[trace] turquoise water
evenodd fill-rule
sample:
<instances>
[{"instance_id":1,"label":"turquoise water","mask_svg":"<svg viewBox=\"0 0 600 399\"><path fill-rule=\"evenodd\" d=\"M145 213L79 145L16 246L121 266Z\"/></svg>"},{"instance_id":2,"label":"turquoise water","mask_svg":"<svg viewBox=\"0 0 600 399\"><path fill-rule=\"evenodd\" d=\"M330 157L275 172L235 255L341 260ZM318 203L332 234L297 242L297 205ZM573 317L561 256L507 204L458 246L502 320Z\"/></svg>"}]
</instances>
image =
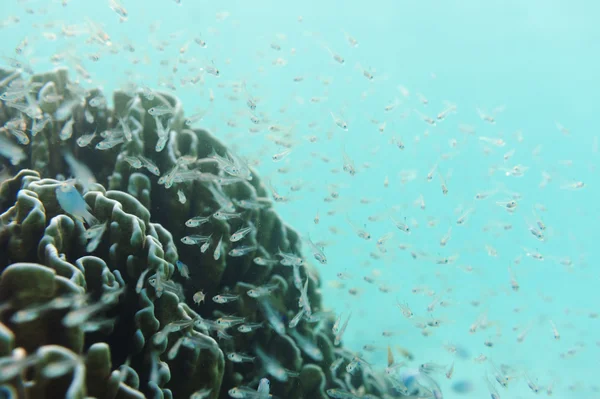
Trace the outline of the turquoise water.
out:
<instances>
[{"instance_id":1,"label":"turquoise water","mask_svg":"<svg viewBox=\"0 0 600 399\"><path fill-rule=\"evenodd\" d=\"M447 398L490 396L483 375L493 375L492 363L510 365L516 375L506 390L495 384L502 398L527 398L536 396L525 383L529 377L545 394L550 383L557 398L599 398L597 378L599 344L596 243L599 214L597 105L600 101L598 3L587 1L556 2L528 1L420 1L322 2L228 1L122 1L129 18L123 23L105 1L14 1L4 0L0 11L1 29L0 56L15 57L15 48L27 37L28 44L19 59L28 62L37 73L52 68L51 56L71 53L59 65L81 64L91 75L84 87L102 87L107 93L131 83L173 92L164 82L171 82L188 113L209 110L200 123L245 157L287 202L275 205L284 219L304 236L322 243L328 264L320 265L305 244L305 255L320 273L325 305L345 318L353 312L343 342L378 368L385 368L388 344L399 362L398 345L414 355L410 368L428 362L445 365L455 362L453 379L434 373ZM87 42L86 20L102 26L111 39L111 47ZM257 99L256 115L263 122L253 125L246 103L248 94ZM203 81L193 85L188 81L213 62L220 76L201 74ZM543 241L536 239L527 229L541 219L546 224ZM287 149L273 142L278 138L290 143L291 152L278 163L271 158ZM452 389L453 382L472 381L473 391L461 394ZM344 152L356 168L354 176L344 171ZM406 303L414 314L410 319L403 316L396 302ZM486 313L488 322L470 334L470 326ZM396 228L389 216L410 226L410 235ZM389 233L393 233L382 252L375 241ZM79 35L63 37L60 26L71 26ZM511 289L509 266L519 284L519 291ZM347 132L336 125L332 114L348 123ZM449 102L457 109L437 121ZM476 109L495 118L493 125L481 118ZM369 231L371 240L359 238L356 229ZM507 212L506 202L516 199L515 211ZM344 64L336 62L327 48L344 58ZM452 236L444 247L439 242L449 230ZM419 113L436 120L435 127L424 121ZM476 193L493 192L491 196L477 201ZM446 350L451 344L460 348L458 356ZM233 91L244 80L248 92ZM206 49L194 43L197 36L206 41ZM561 334L554 339L550 319ZM520 164L523 177L510 172ZM417 327L440 320L438 327ZM358 64L374 77L367 80ZM540 252L543 261L526 255ZM134 53L123 49L127 43L135 48ZM447 196L442 193L442 179L448 188ZM339 192L339 198L331 200L331 191ZM421 197L426 209L414 204ZM347 34L359 43L353 48ZM465 224L456 222L466 212Z\"/></svg>"}]
</instances>

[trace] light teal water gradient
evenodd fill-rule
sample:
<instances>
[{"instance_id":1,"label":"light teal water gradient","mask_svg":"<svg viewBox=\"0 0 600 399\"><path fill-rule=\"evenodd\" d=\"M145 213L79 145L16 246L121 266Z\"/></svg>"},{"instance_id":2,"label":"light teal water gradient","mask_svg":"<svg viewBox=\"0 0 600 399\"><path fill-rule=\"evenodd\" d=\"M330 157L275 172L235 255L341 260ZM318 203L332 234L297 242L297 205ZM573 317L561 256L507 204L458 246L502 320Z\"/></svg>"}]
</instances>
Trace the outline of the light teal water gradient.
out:
<instances>
[{"instance_id":1,"label":"light teal water gradient","mask_svg":"<svg viewBox=\"0 0 600 399\"><path fill-rule=\"evenodd\" d=\"M28 56L37 72L51 67L50 54L74 48L93 78L85 87L101 86L108 92L130 81L156 88L160 80L173 75L171 68L182 46L199 34L209 43L205 50L191 43L185 56L206 65L213 59L222 76L206 76L204 85L178 87L176 92L190 112L208 107L209 88L215 92L214 106L202 124L257 164L256 170L292 201L275 206L286 221L314 239L326 241L327 266L317 266L323 282L324 303L335 312L354 312L343 342L356 351L366 344L379 345L384 351L364 355L378 367L384 367L386 344L401 345L415 354L415 365L424 362L448 363L454 358L441 347L448 341L468 349L470 358L456 361L454 380L467 379L477 385L474 393L464 396L453 393L444 375L438 376L446 398L486 397L487 389L481 378L490 366L471 360L481 354L526 372L542 386L555 381L555 398L598 398L598 320L590 316L598 307L597 229L599 217L597 114L600 101L599 2L590 1L302 1L183 1L182 7L169 0L123 1L130 19L122 24L104 1L73 0L64 8L57 2L4 0L0 20L16 14L21 22L1 29L0 55L14 57L14 48L26 35L31 42ZM249 121L242 94L240 101L228 101L232 82L244 80L259 103L258 110L273 123L292 128L295 145L287 160L274 164L270 157L284 149L270 142L266 123L259 134L248 134ZM126 37L136 48L135 53L103 54L96 64L84 56L107 48L85 44L86 36L49 42L40 37L41 32L59 32L61 24L83 24L86 17L104 26L117 47ZM502 193L489 200L476 202L474 194L500 185L523 195L517 213L510 215L494 203L509 198ZM445 321L426 338L403 317L395 304L396 298L409 304L417 318L439 317ZM525 218L533 223L532 207L542 203L548 210L540 213L548 226L546 243L537 242L528 231ZM367 217L384 212L400 204L394 218L418 221L410 236L396 230L388 218L372 223ZM455 264L441 267L430 259L414 260L397 246L404 242L435 257L460 255ZM433 128L415 116L414 108L435 118L446 99L457 104L458 112ZM411 294L411 288L425 285L445 297L453 306L436 309L430 317L425 310L433 297ZM489 175L489 167L504 167L503 154L513 148L517 151L507 165L523 164L529 168L523 178L506 177L501 170ZM439 164L451 192L442 196L438 176L429 184L424 178L443 153L452 156ZM520 377L501 397L526 398L535 396ZM377 251L374 240L393 230L386 257L374 261L369 254ZM494 324L485 331L469 335L469 327L486 308ZM478 118L476 106L489 111L500 104L506 107L492 126ZM375 270L394 291L386 294L361 279ZM508 144L485 155L479 136L502 137ZM517 294L510 289L507 267L520 255L523 259L514 268L521 287ZM355 163L358 173L352 177L342 171L342 146ZM483 227L494 220L514 224L511 231L482 232ZM374 238L367 242L357 237L346 220L346 213L355 224L368 230ZM476 209L465 226L456 226L456 207ZM343 290L329 286L339 271L354 275ZM323 202L329 184L340 184L340 198L331 204ZM334 125L329 112L342 113L350 126L346 133ZM547 259L542 263L526 257L522 247L539 250ZM355 67L357 63L375 70L375 80L367 81ZM561 186L579 179L587 184L581 191L561 190ZM398 175L401 170L415 171L416 179L403 185ZM322 43L345 57L345 66L335 63ZM562 359L559 354L580 344L584 345L573 358ZM166 38L172 43L162 53L149 44ZM460 123L472 125L477 133L471 137L457 130ZM382 108L398 97L403 104L388 114ZM560 328L561 341L553 340L548 318ZM442 249L438 242L452 225L452 240ZM554 178L544 189L538 188L543 170ZM568 270L554 259L569 256L575 264ZM403 152L390 142L391 136L401 137L406 147ZM358 39L359 47L350 48L342 30ZM518 333L528 326L532 328L523 343L517 343ZM383 135L369 120L388 121ZM426 200L425 212L412 204L421 194ZM291 193L288 186L301 181L306 183L302 191ZM390 340L381 336L384 329L402 332ZM571 131L569 138L559 132L554 123L559 122ZM425 107L417 101L416 92L424 93L430 103ZM488 256L484 245L492 245L498 252L497 258ZM271 64L278 56L288 60L284 68ZM189 73L181 64L174 83ZM232 14L217 22L215 14L226 10ZM411 91L408 99L401 96L399 84ZM360 297L347 294L350 286L360 289ZM280 53L269 48L275 40L283 46ZM308 143L303 136L318 135L318 143ZM57 27L32 27L53 20ZM360 204L361 197L377 200L370 205ZM475 271L466 274L459 266L471 265ZM497 343L490 349L482 344L487 338ZM157 21L161 27L152 34L148 28ZM317 210L322 218L318 226L312 222ZM428 217L439 221L435 227L427 227ZM311 97L327 98L321 103L310 103ZM515 131L522 131L523 143L516 141ZM291 169L287 175L277 171L282 165ZM159 66L162 59L171 61L168 68ZM226 126L229 120L237 120L237 128ZM453 137L459 143L455 149L448 144ZM383 188L384 176L389 176L389 188ZM276 40L277 33L286 34L286 40ZM24 8L30 7L37 13L28 15ZM304 82L292 82L300 74ZM531 154L541 144L539 155Z\"/></svg>"}]
</instances>

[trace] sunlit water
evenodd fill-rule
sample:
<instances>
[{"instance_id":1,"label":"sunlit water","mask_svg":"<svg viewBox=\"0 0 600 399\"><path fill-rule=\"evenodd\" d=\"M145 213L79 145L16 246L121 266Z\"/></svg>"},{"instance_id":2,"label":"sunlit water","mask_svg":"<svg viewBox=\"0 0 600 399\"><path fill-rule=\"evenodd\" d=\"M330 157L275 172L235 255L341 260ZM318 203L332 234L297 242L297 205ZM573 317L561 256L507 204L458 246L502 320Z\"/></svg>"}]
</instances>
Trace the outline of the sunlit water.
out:
<instances>
[{"instance_id":1,"label":"sunlit water","mask_svg":"<svg viewBox=\"0 0 600 399\"><path fill-rule=\"evenodd\" d=\"M353 312L342 342L378 368L385 368L389 344L397 361L403 360L397 345L413 354L412 368L426 362L455 366L453 379L433 373L447 398L489 396L484 376L494 374L492 363L511 365L517 375L506 390L495 384L501 397L524 398L536 396L527 385L527 378L539 386L543 396L551 383L557 398L599 398L597 376L599 352L597 247L599 214L597 109L600 98L597 16L600 4L592 1L551 2L537 1L371 1L367 2L185 1L180 6L169 0L122 1L129 18L123 23L105 1L29 1L3 0L0 12L1 28L0 55L16 58L15 48L27 38L20 60L27 60L38 73L54 67L50 57L60 53L76 79L75 64L81 64L92 78L88 81L79 76L85 88L101 87L108 93L129 83L173 92L183 101L187 114L209 110L199 125L208 129L254 165L260 176L289 201L275 206L289 224L323 245L328 264L317 264L307 244L304 252L320 273L325 306L346 318ZM89 43L86 20L102 26L111 37L112 47ZM290 154L278 163L271 158L287 149L273 142L282 137L292 144ZM451 388L453 381L472 381L474 391L461 395ZM249 95L256 99L259 125L253 124L246 102ZM541 242L528 230L540 220L546 225ZM198 68L217 67L221 76L198 73ZM415 316L404 317L396 302L408 305ZM390 217L410 227L410 235L396 228ZM381 250L375 242L388 233L394 233ZM234 93L233 84L245 81L247 92ZM451 103L457 107L442 120L437 117ZM517 210L508 213L505 202L516 199ZM70 38L61 34L61 26L78 34ZM360 229L370 232L370 241L357 236ZM518 164L525 171L521 177L510 171ZM335 124L335 117L347 124L347 132ZM479 320L485 321L473 334L468 331ZM477 201L476 194L489 192L494 195ZM513 290L509 266L520 289ZM439 243L449 231L451 236L445 247ZM202 81L192 86L190 79L201 74ZM206 49L196 44L196 37L207 42ZM555 340L551 320L561 335ZM342 170L352 163L356 174ZM582 189L567 188L583 181ZM344 59L343 65L334 59L335 53ZM542 253L543 261L528 255ZM453 344L459 353L446 350ZM435 127L423 118L436 120ZM465 223L457 223L466 212Z\"/></svg>"}]
</instances>

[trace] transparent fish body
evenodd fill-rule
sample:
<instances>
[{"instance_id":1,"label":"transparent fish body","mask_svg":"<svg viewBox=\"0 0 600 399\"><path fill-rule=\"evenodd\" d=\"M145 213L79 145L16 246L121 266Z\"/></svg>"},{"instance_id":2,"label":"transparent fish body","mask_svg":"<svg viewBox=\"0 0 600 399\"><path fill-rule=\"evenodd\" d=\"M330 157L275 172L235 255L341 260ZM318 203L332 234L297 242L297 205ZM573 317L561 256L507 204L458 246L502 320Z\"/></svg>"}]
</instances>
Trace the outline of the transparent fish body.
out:
<instances>
[{"instance_id":1,"label":"transparent fish body","mask_svg":"<svg viewBox=\"0 0 600 399\"><path fill-rule=\"evenodd\" d=\"M235 248L234 248L229 251L229 255L233 257L240 257L250 253L256 251L257 247L252 245L248 245L246 246L242 246Z\"/></svg>"},{"instance_id":2,"label":"transparent fish body","mask_svg":"<svg viewBox=\"0 0 600 399\"><path fill-rule=\"evenodd\" d=\"M269 300L265 298L259 299L260 308L268 323L275 332L280 335L284 335L286 330L285 326L281 320L281 316L277 310L275 310Z\"/></svg>"},{"instance_id":3,"label":"transparent fish body","mask_svg":"<svg viewBox=\"0 0 600 399\"><path fill-rule=\"evenodd\" d=\"M319 362L323 360L323 355L321 351L316 344L309 339L301 335L295 330L291 330L290 334L294 339L297 343L300 349L308 356L314 361Z\"/></svg>"},{"instance_id":4,"label":"transparent fish body","mask_svg":"<svg viewBox=\"0 0 600 399\"><path fill-rule=\"evenodd\" d=\"M256 355L260 358L262 365L267 373L274 377L277 380L281 382L285 382L288 380L288 376L286 370L278 360L270 356L259 347L256 347Z\"/></svg>"}]
</instances>

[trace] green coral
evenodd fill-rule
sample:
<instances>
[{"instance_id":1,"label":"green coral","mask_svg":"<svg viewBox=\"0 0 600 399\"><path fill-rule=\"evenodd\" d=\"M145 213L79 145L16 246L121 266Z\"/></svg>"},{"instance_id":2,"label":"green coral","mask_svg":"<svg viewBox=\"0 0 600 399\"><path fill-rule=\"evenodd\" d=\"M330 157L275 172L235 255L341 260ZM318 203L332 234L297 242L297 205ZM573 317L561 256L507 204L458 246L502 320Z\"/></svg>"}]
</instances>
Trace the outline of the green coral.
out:
<instances>
[{"instance_id":1,"label":"green coral","mask_svg":"<svg viewBox=\"0 0 600 399\"><path fill-rule=\"evenodd\" d=\"M28 156L19 165L4 164L13 175L0 186L0 356L17 364L20 358L33 359L23 363L23 371L35 370L35 384L27 385L14 378L7 382L15 390L50 396L137 398L142 397L186 397L203 388L212 389L210 398L225 397L232 386L255 386L260 378L267 376L263 363L241 364L226 362L224 352L254 353L257 346L289 371L287 381L272 381L272 394L291 399L326 397L325 390L333 387L382 395L395 392L384 382L361 370L352 377L344 369L352 355L334 348L331 317L325 315L320 321L301 320L295 330L319 347L324 359L317 362L306 355L289 335L276 333L269 325L259 301L246 295L249 289L274 283L278 287L267 299L275 315L287 324L297 313L299 292L292 267L277 264L259 265L252 260L282 251L300 253L300 236L277 215L258 176L252 171L252 180L240 179L221 185L222 176L216 162L202 162L202 173L195 172L198 160L206 160L213 151L224 156L228 149L207 131L186 126L181 101L163 92L150 96L119 91L113 97L114 109L90 105L92 99L103 98L99 90L86 91L69 82L66 70L60 69L31 78L41 84L39 91L63 96L62 103L39 103L41 110L54 119L30 140ZM98 183L80 181L75 186L105 230L96 245L88 253L87 232L89 227L63 210L56 199L56 189L63 183L55 178L76 173L65 159L65 153L85 161ZM104 151L93 149L103 137L95 136L89 145L81 147L77 141L94 130L121 129L129 116L140 126L123 144ZM248 322L263 323L263 327L246 334L229 329L230 338L213 339L216 329L209 324L216 318L233 313ZM212 218L210 224L196 228L185 226L191 217L211 215L223 208L223 197L233 205L247 200L262 206L251 209L237 208L243 219L219 220ZM259 227L260 234L248 234L242 243L256 250L238 258L226 254L237 245L229 241L230 234L249 223ZM298 278L308 282L308 296L314 313L321 310L318 273L301 267ZM192 295L202 289L208 298L226 291L239 295L239 300L222 305L209 301L196 306ZM167 125L165 118L153 118L147 110L166 103L172 108L167 135L160 144L157 122ZM204 253L195 245L184 245L180 239L191 234L212 234L214 241ZM67 118L55 118L63 105L69 104L73 123L73 137L62 141L59 136ZM131 166L129 158L141 156L151 159L161 171L161 177ZM44 377L45 368L71 362L68 372L55 378ZM15 108L1 107L0 123L19 115ZM193 178L165 182L165 176L174 169ZM190 266L189 280L175 271L178 260ZM340 354L347 359L334 373L328 367ZM215 245L222 236L222 254L215 260ZM80 323L68 323L80 313L87 313ZM177 192L181 191L188 200L182 203ZM26 116L28 130L35 121ZM10 74L0 69L0 80Z\"/></svg>"}]
</instances>

